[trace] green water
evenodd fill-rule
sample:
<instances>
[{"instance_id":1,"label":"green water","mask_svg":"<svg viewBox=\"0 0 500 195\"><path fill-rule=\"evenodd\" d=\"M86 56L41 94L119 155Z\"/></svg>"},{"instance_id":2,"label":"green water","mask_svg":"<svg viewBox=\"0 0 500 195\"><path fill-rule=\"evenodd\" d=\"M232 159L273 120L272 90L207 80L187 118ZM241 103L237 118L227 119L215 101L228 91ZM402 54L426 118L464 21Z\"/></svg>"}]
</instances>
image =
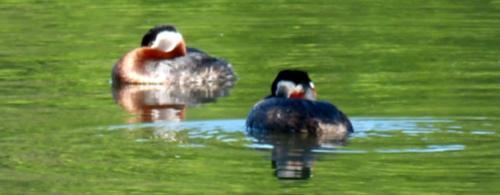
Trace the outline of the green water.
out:
<instances>
[{"instance_id":1,"label":"green water","mask_svg":"<svg viewBox=\"0 0 500 195\"><path fill-rule=\"evenodd\" d=\"M500 0L459 1L396 1L366 0L344 1L331 0L313 1L167 1L24 1L2 0L0 4L0 183L0 194L68 194L151 193L232 194L236 193L265 194L494 194L500 193L500 77ZM165 23L176 24L189 46L201 49L231 62L239 77L237 84L224 96L213 102L190 107L185 111L187 123L128 123L132 116L113 101L109 79L112 64L125 52L138 46L143 33L152 26ZM276 73L283 68L296 68L307 70L314 81L320 98L334 103L352 118L356 132L345 147L327 146L311 150L313 162L312 177L307 180L277 180L271 167L273 143L259 143L245 134L244 119L252 105L269 92L269 86Z\"/></svg>"}]
</instances>

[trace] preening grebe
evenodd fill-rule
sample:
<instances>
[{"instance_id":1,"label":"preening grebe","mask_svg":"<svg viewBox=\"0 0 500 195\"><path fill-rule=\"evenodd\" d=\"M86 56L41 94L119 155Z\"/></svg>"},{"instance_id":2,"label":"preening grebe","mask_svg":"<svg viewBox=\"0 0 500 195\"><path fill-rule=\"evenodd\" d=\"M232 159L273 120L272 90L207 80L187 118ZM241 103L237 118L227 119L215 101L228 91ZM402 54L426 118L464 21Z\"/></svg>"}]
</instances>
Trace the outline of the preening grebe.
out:
<instances>
[{"instance_id":1,"label":"preening grebe","mask_svg":"<svg viewBox=\"0 0 500 195\"><path fill-rule=\"evenodd\" d=\"M112 72L112 79L114 84L121 84L125 83L132 84L166 84L189 85L203 85L207 83L220 83L233 82L236 78L234 73L230 64L223 60L211 56L199 50L186 47L183 37L172 25L161 25L150 29L144 36L141 43L142 47L134 49L123 56L115 65Z\"/></svg>"},{"instance_id":2,"label":"preening grebe","mask_svg":"<svg viewBox=\"0 0 500 195\"><path fill-rule=\"evenodd\" d=\"M316 93L312 82L306 72L295 70L282 70L277 76L272 84L271 91L271 95L256 104L250 112L246 122L248 129L251 134L263 132L288 132L305 133L322 136L327 136L331 139L335 138L342 139L346 138L349 133L353 132L353 128L347 116L330 103L323 101L316 101Z\"/></svg>"}]
</instances>

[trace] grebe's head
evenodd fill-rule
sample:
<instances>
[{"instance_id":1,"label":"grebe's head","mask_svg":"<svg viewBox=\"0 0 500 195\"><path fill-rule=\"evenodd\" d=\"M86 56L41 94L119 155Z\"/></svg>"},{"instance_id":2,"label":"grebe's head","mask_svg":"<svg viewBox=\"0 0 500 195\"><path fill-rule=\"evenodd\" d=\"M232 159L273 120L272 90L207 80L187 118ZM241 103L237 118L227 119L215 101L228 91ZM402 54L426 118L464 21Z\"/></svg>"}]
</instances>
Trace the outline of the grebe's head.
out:
<instances>
[{"instance_id":1,"label":"grebe's head","mask_svg":"<svg viewBox=\"0 0 500 195\"><path fill-rule=\"evenodd\" d=\"M316 93L315 88L313 83L306 72L298 70L281 70L278 74L272 84L271 91L271 96L288 98L301 99L316 100Z\"/></svg>"},{"instance_id":2,"label":"grebe's head","mask_svg":"<svg viewBox=\"0 0 500 195\"><path fill-rule=\"evenodd\" d=\"M170 25L161 25L153 28L148 31L143 37L141 44L141 46L146 47L156 48L168 52L172 51L178 47L184 47L181 49L185 49L184 41L182 35L178 32L174 26Z\"/></svg>"}]
</instances>

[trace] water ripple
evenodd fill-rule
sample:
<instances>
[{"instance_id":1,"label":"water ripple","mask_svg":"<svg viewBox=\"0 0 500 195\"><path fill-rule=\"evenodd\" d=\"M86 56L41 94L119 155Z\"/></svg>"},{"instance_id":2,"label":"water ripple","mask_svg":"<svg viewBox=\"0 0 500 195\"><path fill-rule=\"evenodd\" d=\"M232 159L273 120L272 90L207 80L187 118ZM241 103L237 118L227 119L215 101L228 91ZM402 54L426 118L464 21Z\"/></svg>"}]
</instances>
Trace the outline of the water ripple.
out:
<instances>
[{"instance_id":1,"label":"water ripple","mask_svg":"<svg viewBox=\"0 0 500 195\"><path fill-rule=\"evenodd\" d=\"M191 121L177 122L163 122L136 124L118 125L105 128L110 131L122 130L133 131L144 129L153 129L154 138L160 138L166 141L173 142L179 141L179 139L191 139L190 143L186 144L181 140L178 147L187 147L191 148L204 147L206 143L202 144L191 141L194 140L207 140L212 139L227 143L240 141L252 143L245 145L249 148L264 150L269 150L273 148L272 144L261 142L254 138L249 136L241 136L245 131L245 119L234 119L230 120ZM460 125L461 123L451 119L436 118L428 117L353 117L352 122L356 132L351 136L350 140L373 138L387 138L404 135L414 137L436 132L452 134L464 134L479 135L483 136L494 135L495 131L481 129L469 130ZM336 153L359 154L372 152L379 153L417 153L444 152L465 150L466 146L460 143L450 144L433 144L421 146L415 146L407 145L407 148L383 148L379 147L368 150L364 149L355 149L325 142L311 150L315 153ZM176 135L181 131L187 132L187 137L180 138ZM148 142L147 138L138 138L135 142ZM468 118L465 120L488 120L485 118ZM428 139L422 136L421 140L425 141Z\"/></svg>"}]
</instances>

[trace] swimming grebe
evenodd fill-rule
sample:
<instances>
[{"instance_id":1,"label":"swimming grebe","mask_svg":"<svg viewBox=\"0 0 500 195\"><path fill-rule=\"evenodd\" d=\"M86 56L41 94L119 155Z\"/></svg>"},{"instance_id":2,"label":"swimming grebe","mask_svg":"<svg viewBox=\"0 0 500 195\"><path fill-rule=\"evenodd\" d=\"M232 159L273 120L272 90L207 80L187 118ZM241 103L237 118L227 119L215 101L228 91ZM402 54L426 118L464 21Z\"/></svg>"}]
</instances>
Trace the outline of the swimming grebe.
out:
<instances>
[{"instance_id":1,"label":"swimming grebe","mask_svg":"<svg viewBox=\"0 0 500 195\"><path fill-rule=\"evenodd\" d=\"M321 136L326 136L332 139L345 139L349 133L353 132L353 128L347 116L330 103L323 101L316 101L316 93L313 83L306 72L297 70L282 70L277 76L272 84L271 91L271 95L256 104L250 112L246 122L248 129L251 134L266 132L281 132L286 133L290 132L297 133L304 133Z\"/></svg>"},{"instance_id":2,"label":"swimming grebe","mask_svg":"<svg viewBox=\"0 0 500 195\"><path fill-rule=\"evenodd\" d=\"M204 85L207 83L220 83L233 82L236 78L234 73L230 64L221 59L213 57L199 50L191 48L187 48L182 36L173 25L160 25L149 30L143 37L141 44L142 47L134 49L123 56L115 65L112 72L112 76L113 84L166 84L189 85Z\"/></svg>"}]
</instances>

